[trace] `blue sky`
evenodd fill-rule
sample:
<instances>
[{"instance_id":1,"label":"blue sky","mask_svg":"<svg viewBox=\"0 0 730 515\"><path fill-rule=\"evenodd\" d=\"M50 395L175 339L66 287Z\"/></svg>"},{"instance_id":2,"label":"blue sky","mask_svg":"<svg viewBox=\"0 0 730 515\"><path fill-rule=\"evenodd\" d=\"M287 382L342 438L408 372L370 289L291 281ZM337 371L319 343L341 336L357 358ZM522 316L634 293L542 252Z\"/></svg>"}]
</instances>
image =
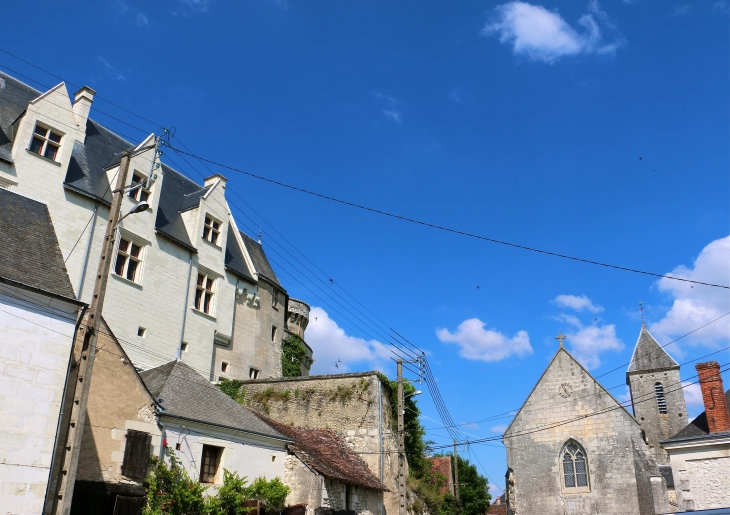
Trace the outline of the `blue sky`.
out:
<instances>
[{"instance_id":1,"label":"blue sky","mask_svg":"<svg viewBox=\"0 0 730 515\"><path fill-rule=\"evenodd\" d=\"M488 2L342 2L170 0L156 3L125 1L10 3L6 5L2 47L75 84L88 84L99 92L91 116L137 142L157 127L102 101L109 100L162 125L177 127L176 139L200 155L288 183L361 204L511 242L658 273L676 272L701 281L729 284L728 173L728 1L716 1ZM437 231L342 206L223 171L247 205L234 198L241 227L254 235L260 228L272 261L289 293L316 307L308 334L319 372L392 368L383 334L390 325L426 351L446 403L457 423L484 419L520 406L557 348L554 335L563 330L568 348L597 375L628 362L640 328L638 301L645 301L647 323L662 345L730 310L726 290L688 285L554 258ZM687 361L728 346L728 317L670 347L678 361ZM499 487L504 487L505 450L497 443L470 448ZM49 87L59 80L0 52L0 68L22 74ZM471 438L498 434L510 417L464 426ZM343 288L387 324L378 327L346 304ZM607 387L624 384L623 367L599 379ZM172 151L167 161L200 181L200 176ZM436 443L449 443L436 422L423 419ZM426 394L420 400L426 417L439 418ZM702 411L695 390L689 389L690 415ZM684 380L695 373L691 363L681 369ZM713 356L722 364L728 361L727 351ZM192 162L202 175L211 174L200 163ZM611 390L624 399L625 387Z\"/></svg>"}]
</instances>

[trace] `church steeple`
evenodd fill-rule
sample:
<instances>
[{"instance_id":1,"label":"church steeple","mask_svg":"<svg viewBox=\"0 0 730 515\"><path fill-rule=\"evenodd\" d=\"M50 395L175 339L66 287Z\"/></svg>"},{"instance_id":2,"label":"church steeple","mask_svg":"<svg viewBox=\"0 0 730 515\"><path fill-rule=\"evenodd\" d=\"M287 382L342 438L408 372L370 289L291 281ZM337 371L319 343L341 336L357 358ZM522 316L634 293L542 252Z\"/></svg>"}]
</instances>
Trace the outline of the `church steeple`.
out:
<instances>
[{"instance_id":1,"label":"church steeple","mask_svg":"<svg viewBox=\"0 0 730 515\"><path fill-rule=\"evenodd\" d=\"M644 371L644 372L669 369L675 368L679 368L679 364L662 348L650 333L642 318L642 325L627 373L627 385L628 383L628 375L634 372Z\"/></svg>"}]
</instances>

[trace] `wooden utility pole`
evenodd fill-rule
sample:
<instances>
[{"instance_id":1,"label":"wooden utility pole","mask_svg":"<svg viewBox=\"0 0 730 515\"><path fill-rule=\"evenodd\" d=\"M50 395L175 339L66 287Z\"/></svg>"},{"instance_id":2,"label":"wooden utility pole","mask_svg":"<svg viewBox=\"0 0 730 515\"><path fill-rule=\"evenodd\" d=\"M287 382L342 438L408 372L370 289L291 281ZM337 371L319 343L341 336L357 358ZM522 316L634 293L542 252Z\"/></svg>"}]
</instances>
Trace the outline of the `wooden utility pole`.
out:
<instances>
[{"instance_id":1,"label":"wooden utility pole","mask_svg":"<svg viewBox=\"0 0 730 515\"><path fill-rule=\"evenodd\" d=\"M458 501L459 498L459 490L458 467L458 457L457 446L457 442L454 438L453 442L454 450L453 456L454 454L454 488L455 496Z\"/></svg>"},{"instance_id":2,"label":"wooden utility pole","mask_svg":"<svg viewBox=\"0 0 730 515\"><path fill-rule=\"evenodd\" d=\"M121 210L124 189L129 167L130 153L125 150L121 159L116 188L113 192L110 213L95 282L92 300L85 321L80 326L83 342L78 367L78 377L74 386L74 395L63 459L60 485L57 491L57 504L55 514L60 515L69 515L71 507L86 414L86 410L102 315L102 311L115 243L115 232Z\"/></svg>"},{"instance_id":3,"label":"wooden utility pole","mask_svg":"<svg viewBox=\"0 0 730 515\"><path fill-rule=\"evenodd\" d=\"M399 495L399 515L407 515L406 510L406 490L405 467L406 461L404 439L404 397L402 372L403 360L398 358L397 363L397 382L398 414L397 427L398 435L398 473Z\"/></svg>"}]
</instances>

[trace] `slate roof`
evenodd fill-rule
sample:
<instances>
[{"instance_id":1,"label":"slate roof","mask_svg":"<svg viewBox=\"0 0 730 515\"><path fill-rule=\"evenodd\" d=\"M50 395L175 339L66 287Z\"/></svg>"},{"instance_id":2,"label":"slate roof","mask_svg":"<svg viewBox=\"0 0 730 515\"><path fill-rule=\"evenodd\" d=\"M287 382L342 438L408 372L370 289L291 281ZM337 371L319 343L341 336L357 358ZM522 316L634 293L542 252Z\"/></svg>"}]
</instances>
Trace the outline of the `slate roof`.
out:
<instances>
[{"instance_id":1,"label":"slate roof","mask_svg":"<svg viewBox=\"0 0 730 515\"><path fill-rule=\"evenodd\" d=\"M666 369L679 368L679 364L669 356L667 352L662 348L649 332L643 324L635 347L627 374L634 372Z\"/></svg>"},{"instance_id":2,"label":"slate roof","mask_svg":"<svg viewBox=\"0 0 730 515\"><path fill-rule=\"evenodd\" d=\"M166 416L204 423L240 431L274 438L285 441L289 439L275 430L217 388L186 364L180 361L173 361L156 368L141 372L140 376L153 396L158 399L159 405L163 408L162 416Z\"/></svg>"},{"instance_id":3,"label":"slate roof","mask_svg":"<svg viewBox=\"0 0 730 515\"><path fill-rule=\"evenodd\" d=\"M281 289L281 285L268 260L261 244L241 231L241 236L250 256L257 273L268 281L280 287Z\"/></svg>"},{"instance_id":4,"label":"slate roof","mask_svg":"<svg viewBox=\"0 0 730 515\"><path fill-rule=\"evenodd\" d=\"M305 465L326 477L341 480L351 484L358 485L377 490L390 491L370 470L365 462L331 430L323 429L295 428L272 420L256 412L257 416L293 441L288 447Z\"/></svg>"},{"instance_id":5,"label":"slate roof","mask_svg":"<svg viewBox=\"0 0 730 515\"><path fill-rule=\"evenodd\" d=\"M235 235L235 230L232 224L229 224L226 242L226 247L225 251L224 264L227 269L245 279L255 284L256 282L252 275L253 275L249 269L242 252L237 242Z\"/></svg>"},{"instance_id":6,"label":"slate roof","mask_svg":"<svg viewBox=\"0 0 730 515\"><path fill-rule=\"evenodd\" d=\"M13 137L13 124L25 111L29 102L42 94L33 88L0 71L0 159L13 163L11 152Z\"/></svg>"},{"instance_id":7,"label":"slate roof","mask_svg":"<svg viewBox=\"0 0 730 515\"><path fill-rule=\"evenodd\" d=\"M0 278L61 297L75 301L76 297L69 279L49 212L46 205L22 196L0 187Z\"/></svg>"},{"instance_id":8,"label":"slate roof","mask_svg":"<svg viewBox=\"0 0 730 515\"><path fill-rule=\"evenodd\" d=\"M703 412L676 434L667 440L667 442L678 440L691 439L704 437L710 435L706 414L706 412ZM730 405L730 389L725 392L728 405ZM714 433L717 434L726 434L730 435L730 432L726 433Z\"/></svg>"}]
</instances>

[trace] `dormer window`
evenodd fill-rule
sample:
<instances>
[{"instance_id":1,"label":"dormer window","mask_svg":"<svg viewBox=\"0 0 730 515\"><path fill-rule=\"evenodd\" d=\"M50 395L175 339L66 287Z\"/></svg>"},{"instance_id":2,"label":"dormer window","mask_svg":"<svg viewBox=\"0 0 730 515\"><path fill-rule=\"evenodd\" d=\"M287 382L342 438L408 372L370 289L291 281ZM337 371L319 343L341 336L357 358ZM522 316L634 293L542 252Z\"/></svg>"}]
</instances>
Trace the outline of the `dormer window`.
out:
<instances>
[{"instance_id":1,"label":"dormer window","mask_svg":"<svg viewBox=\"0 0 730 515\"><path fill-rule=\"evenodd\" d=\"M30 151L54 161L56 160L57 155L62 137L62 135L48 128L38 125L36 125L31 143L29 149Z\"/></svg>"},{"instance_id":2,"label":"dormer window","mask_svg":"<svg viewBox=\"0 0 730 515\"><path fill-rule=\"evenodd\" d=\"M219 246L220 231L220 227L221 223L206 215L204 224L203 235L203 239L215 245Z\"/></svg>"},{"instance_id":3,"label":"dormer window","mask_svg":"<svg viewBox=\"0 0 730 515\"><path fill-rule=\"evenodd\" d=\"M135 171L133 174L131 186L134 188L129 192L129 197L133 200L137 202L148 201L150 194L150 190L145 188L147 180L143 175Z\"/></svg>"}]
</instances>

